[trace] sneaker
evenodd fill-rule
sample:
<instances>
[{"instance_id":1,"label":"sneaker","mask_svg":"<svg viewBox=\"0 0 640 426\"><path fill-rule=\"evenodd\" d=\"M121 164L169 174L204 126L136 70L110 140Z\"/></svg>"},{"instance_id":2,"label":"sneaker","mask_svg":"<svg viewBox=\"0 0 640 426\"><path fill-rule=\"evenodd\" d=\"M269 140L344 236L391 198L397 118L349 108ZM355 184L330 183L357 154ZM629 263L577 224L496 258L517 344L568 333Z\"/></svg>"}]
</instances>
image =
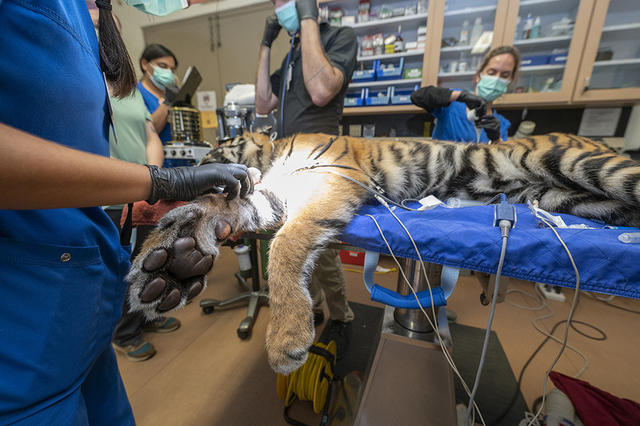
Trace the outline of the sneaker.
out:
<instances>
[{"instance_id":1,"label":"sneaker","mask_svg":"<svg viewBox=\"0 0 640 426\"><path fill-rule=\"evenodd\" d=\"M322 339L323 343L327 343L332 340L335 341L337 348L337 359L339 360L343 359L344 355L348 349L352 331L351 322L346 323L338 320L330 320L326 326L328 330L324 338Z\"/></svg>"},{"instance_id":2,"label":"sneaker","mask_svg":"<svg viewBox=\"0 0 640 426\"><path fill-rule=\"evenodd\" d=\"M160 319L147 323L141 328L145 331L148 331L160 333L168 333L176 330L181 327L181 322L177 318L173 317L161 317Z\"/></svg>"},{"instance_id":3,"label":"sneaker","mask_svg":"<svg viewBox=\"0 0 640 426\"><path fill-rule=\"evenodd\" d=\"M318 311L313 313L313 322L315 327L316 327L323 323L325 318L324 319L324 315L323 311Z\"/></svg>"},{"instance_id":4,"label":"sneaker","mask_svg":"<svg viewBox=\"0 0 640 426\"><path fill-rule=\"evenodd\" d=\"M143 342L137 345L129 345L121 346L114 343L113 344L114 349L118 352L122 354L131 361L136 362L146 361L155 355L156 351L152 344L148 342Z\"/></svg>"}]
</instances>

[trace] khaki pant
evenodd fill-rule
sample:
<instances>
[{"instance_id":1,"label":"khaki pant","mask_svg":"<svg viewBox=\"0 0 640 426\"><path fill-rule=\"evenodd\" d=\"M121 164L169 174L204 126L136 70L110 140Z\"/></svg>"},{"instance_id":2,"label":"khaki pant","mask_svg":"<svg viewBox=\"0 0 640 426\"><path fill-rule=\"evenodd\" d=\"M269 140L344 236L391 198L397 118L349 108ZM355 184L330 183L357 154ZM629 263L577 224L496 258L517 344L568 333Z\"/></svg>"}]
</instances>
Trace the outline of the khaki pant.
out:
<instances>
[{"instance_id":1,"label":"khaki pant","mask_svg":"<svg viewBox=\"0 0 640 426\"><path fill-rule=\"evenodd\" d=\"M354 314L347 303L346 292L346 285L338 249L326 249L318 258L309 286L309 290L313 303L313 308L314 312L322 311L322 303L325 298L329 309L330 319L345 322L351 322L354 318Z\"/></svg>"}]
</instances>

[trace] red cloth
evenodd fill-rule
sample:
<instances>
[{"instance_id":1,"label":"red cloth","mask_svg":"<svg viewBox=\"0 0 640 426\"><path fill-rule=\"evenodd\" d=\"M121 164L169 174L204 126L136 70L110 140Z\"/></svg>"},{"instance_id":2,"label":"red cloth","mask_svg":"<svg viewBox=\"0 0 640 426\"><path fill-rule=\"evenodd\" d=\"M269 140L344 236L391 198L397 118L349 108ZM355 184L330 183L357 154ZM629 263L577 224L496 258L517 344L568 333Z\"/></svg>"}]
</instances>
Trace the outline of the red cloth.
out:
<instances>
[{"instance_id":1,"label":"red cloth","mask_svg":"<svg viewBox=\"0 0 640 426\"><path fill-rule=\"evenodd\" d=\"M627 399L622 399L595 387L587 382L578 379L572 378L554 371L550 373L550 377L556 387L568 396L575 408L576 412L585 426L597 426L640 425L640 404Z\"/></svg>"},{"instance_id":2,"label":"red cloth","mask_svg":"<svg viewBox=\"0 0 640 426\"><path fill-rule=\"evenodd\" d=\"M171 210L187 203L183 201L169 201L161 200L153 205L151 205L144 201L135 202L133 206L132 227L147 225L155 226L160 219ZM124 226L128 209L128 205L125 204L121 218L121 226Z\"/></svg>"}]
</instances>

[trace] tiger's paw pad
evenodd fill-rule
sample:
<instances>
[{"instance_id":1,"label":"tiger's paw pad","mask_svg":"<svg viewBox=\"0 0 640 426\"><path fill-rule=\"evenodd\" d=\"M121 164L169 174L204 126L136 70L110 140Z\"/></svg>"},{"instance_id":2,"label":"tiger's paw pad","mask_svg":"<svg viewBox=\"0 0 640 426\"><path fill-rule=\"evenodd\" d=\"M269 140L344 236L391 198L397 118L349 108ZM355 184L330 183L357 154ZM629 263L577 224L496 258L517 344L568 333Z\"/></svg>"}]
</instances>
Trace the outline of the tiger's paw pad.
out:
<instances>
[{"instance_id":1,"label":"tiger's paw pad","mask_svg":"<svg viewBox=\"0 0 640 426\"><path fill-rule=\"evenodd\" d=\"M129 301L133 310L142 310L148 319L152 319L172 310L182 306L202 292L206 285L206 275L212 267L214 262L214 255L205 253L197 246L196 241L193 237L180 237L175 240L169 248L159 247L149 251L144 259L135 263L128 277L133 279L129 295Z\"/></svg>"}]
</instances>

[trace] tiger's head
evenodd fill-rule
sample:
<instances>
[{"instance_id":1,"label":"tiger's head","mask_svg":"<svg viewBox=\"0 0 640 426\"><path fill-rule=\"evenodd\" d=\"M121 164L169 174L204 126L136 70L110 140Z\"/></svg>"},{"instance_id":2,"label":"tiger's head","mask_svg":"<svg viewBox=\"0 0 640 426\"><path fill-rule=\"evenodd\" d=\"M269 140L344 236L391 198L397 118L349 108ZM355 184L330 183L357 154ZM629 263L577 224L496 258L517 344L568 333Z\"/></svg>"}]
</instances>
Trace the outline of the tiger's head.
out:
<instances>
[{"instance_id":1,"label":"tiger's head","mask_svg":"<svg viewBox=\"0 0 640 426\"><path fill-rule=\"evenodd\" d=\"M245 132L245 133L232 139L221 142L200 160L200 164L213 163L235 163L244 164L250 167L255 167L262 171L264 167L263 160L264 154L270 152L272 148L269 136L261 133L255 133Z\"/></svg>"}]
</instances>

